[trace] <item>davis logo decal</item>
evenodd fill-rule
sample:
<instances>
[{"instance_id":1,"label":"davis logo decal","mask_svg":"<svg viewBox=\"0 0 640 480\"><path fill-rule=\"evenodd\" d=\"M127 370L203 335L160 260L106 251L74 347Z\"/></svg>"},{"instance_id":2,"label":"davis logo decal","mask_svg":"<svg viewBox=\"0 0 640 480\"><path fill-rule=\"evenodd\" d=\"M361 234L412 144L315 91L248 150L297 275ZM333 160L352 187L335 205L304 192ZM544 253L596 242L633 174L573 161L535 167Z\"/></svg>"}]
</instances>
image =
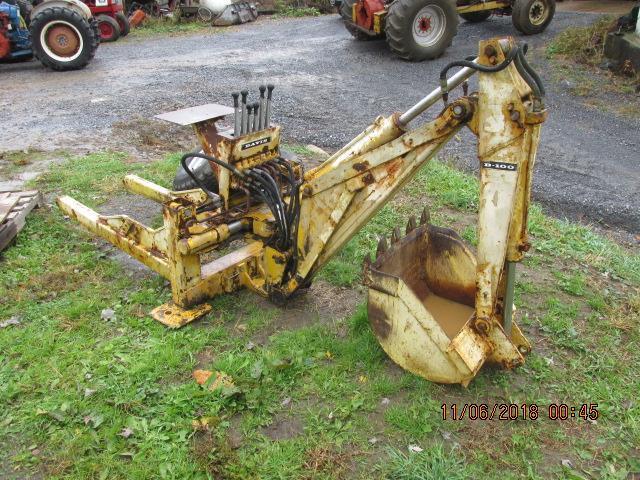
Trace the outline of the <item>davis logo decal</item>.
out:
<instances>
[{"instance_id":1,"label":"davis logo decal","mask_svg":"<svg viewBox=\"0 0 640 480\"><path fill-rule=\"evenodd\" d=\"M271 137L265 137L242 145L240 150L245 150L251 148L261 145L269 143L271 141Z\"/></svg>"}]
</instances>

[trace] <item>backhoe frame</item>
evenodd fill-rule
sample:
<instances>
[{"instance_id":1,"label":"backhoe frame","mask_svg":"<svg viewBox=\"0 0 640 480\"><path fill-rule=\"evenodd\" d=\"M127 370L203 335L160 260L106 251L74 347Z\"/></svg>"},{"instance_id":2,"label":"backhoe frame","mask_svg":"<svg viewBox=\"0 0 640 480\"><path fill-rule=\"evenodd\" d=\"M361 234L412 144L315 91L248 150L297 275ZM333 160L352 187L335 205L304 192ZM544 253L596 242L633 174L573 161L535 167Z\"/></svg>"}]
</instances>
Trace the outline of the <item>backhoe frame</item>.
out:
<instances>
[{"instance_id":1,"label":"backhoe frame","mask_svg":"<svg viewBox=\"0 0 640 480\"><path fill-rule=\"evenodd\" d=\"M532 171L541 126L547 113L513 62L500 71L479 74L479 92L449 102L435 119L407 132L406 124L444 94L473 74L467 67L405 114L379 118L361 134L319 166L305 173L300 190L300 219L293 248L279 251L268 239L273 230L273 216L262 204L253 205L231 224L206 225L207 214L198 210L208 199L202 190L174 192L132 175L124 178L126 189L163 204L163 227L152 229L124 215L102 216L67 196L57 199L61 210L90 230L131 255L170 281L173 301L154 309L152 316L170 327L179 327L205 314L212 308L204 302L219 294L245 288L276 300L285 299L310 282L313 276L381 208L463 127L467 126L478 138L478 154L480 161L480 192L475 300L475 314L468 324L469 338L485 338L480 349L507 367L521 363L529 344L511 320L512 304L505 304L513 286L508 280L510 264L521 260L529 246L526 230ZM477 63L489 68L501 64L516 46L511 39L495 39L481 42ZM201 257L230 239L242 236L247 246L207 263ZM469 366L469 374L454 381L467 382L484 361L463 359ZM375 272L365 269L365 282L372 286ZM286 271L294 255L295 270Z\"/></svg>"}]
</instances>

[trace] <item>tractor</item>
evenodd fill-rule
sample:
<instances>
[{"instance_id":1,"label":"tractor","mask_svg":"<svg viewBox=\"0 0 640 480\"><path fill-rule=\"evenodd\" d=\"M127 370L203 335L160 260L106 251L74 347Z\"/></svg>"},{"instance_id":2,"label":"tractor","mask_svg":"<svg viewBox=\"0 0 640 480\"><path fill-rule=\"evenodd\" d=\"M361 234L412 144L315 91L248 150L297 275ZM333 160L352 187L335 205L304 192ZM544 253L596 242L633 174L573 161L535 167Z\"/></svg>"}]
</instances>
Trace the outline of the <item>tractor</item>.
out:
<instances>
[{"instance_id":1,"label":"tractor","mask_svg":"<svg viewBox=\"0 0 640 480\"><path fill-rule=\"evenodd\" d=\"M9 0L0 2L0 62L10 62L30 60L34 56L45 66L58 71L63 71L83 68L92 60L98 47L100 38L98 30L98 23L87 6L78 0L46 0L34 6L24 0Z\"/></svg>"},{"instance_id":2,"label":"tractor","mask_svg":"<svg viewBox=\"0 0 640 480\"><path fill-rule=\"evenodd\" d=\"M386 39L391 51L402 59L410 61L423 61L440 57L451 43L457 32L458 16L471 23L481 22L488 19L491 15L511 16L514 27L524 35L538 34L546 29L555 14L555 0L504 0L500 1L470 0L393 0L343 0L339 8L347 30L358 40Z\"/></svg>"},{"instance_id":3,"label":"tractor","mask_svg":"<svg viewBox=\"0 0 640 480\"><path fill-rule=\"evenodd\" d=\"M101 42L112 42L117 40L121 37L127 36L130 31L130 25L127 16L124 14L122 0L82 0L87 5L98 22L98 25L101 38Z\"/></svg>"}]
</instances>

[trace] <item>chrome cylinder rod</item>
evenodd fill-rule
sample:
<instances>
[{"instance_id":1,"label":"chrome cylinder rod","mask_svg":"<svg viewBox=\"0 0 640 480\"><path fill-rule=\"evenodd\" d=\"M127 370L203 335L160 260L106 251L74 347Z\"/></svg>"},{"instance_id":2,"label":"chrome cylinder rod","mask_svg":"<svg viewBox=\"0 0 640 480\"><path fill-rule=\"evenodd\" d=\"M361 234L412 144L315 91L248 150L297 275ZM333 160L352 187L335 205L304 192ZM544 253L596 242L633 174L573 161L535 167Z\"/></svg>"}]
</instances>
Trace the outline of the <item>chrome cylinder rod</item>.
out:
<instances>
[{"instance_id":1,"label":"chrome cylinder rod","mask_svg":"<svg viewBox=\"0 0 640 480\"><path fill-rule=\"evenodd\" d=\"M506 261L506 273L507 277L506 282L506 290L504 300L504 305L503 328L506 335L510 337L512 328L513 307L515 284L516 264L515 262Z\"/></svg>"},{"instance_id":2,"label":"chrome cylinder rod","mask_svg":"<svg viewBox=\"0 0 640 480\"><path fill-rule=\"evenodd\" d=\"M438 87L401 115L398 120L402 127L406 125L442 98L443 93L441 87ZM473 68L465 67L460 70L451 77L447 79L447 89L450 90L458 86L468 79L476 72Z\"/></svg>"}]
</instances>

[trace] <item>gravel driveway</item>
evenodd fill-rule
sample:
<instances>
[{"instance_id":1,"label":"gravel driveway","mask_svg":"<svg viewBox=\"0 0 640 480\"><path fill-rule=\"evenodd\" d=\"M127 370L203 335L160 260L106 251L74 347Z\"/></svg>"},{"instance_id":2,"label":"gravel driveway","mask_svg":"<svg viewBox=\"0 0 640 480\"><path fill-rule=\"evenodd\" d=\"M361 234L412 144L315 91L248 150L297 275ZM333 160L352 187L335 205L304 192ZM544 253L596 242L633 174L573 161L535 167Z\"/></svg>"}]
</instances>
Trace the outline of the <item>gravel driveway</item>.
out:
<instances>
[{"instance_id":1,"label":"gravel driveway","mask_svg":"<svg viewBox=\"0 0 640 480\"><path fill-rule=\"evenodd\" d=\"M336 15L313 18L276 20L262 19L256 24L202 34L129 39L101 46L93 63L80 72L51 73L35 62L0 66L0 102L3 134L0 140L0 151L27 148L99 149L110 132L111 124L141 115L146 117L177 108L211 102L230 102L230 92L246 87L254 89L263 81L276 83L274 120L283 125L286 140L337 148L361 131L378 115L406 109L437 85L438 72L445 63L475 53L478 39L515 33L508 18L496 17L482 24L461 24L453 45L438 61L413 64L396 59L380 41L362 43L352 40ZM587 106L569 94L566 87L550 82L551 73L540 53L533 62L547 82L549 118L543 130L533 195L556 215L603 223L632 233L640 232L640 121L628 119ZM594 16L560 12L545 34L527 39L531 47L541 47L567 26L590 23ZM445 150L462 168L475 169L477 162L472 135L464 133L462 142L454 142Z\"/></svg>"}]
</instances>

